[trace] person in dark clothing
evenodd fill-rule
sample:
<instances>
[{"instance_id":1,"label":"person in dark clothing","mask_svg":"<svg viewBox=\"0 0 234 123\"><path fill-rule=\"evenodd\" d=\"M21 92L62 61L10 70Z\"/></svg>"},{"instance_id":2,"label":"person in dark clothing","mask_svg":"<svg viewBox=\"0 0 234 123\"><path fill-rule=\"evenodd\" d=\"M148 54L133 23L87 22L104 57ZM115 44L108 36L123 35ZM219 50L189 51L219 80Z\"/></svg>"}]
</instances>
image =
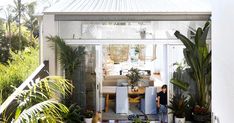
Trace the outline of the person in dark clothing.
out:
<instances>
[{"instance_id":1,"label":"person in dark clothing","mask_svg":"<svg viewBox=\"0 0 234 123\"><path fill-rule=\"evenodd\" d=\"M157 95L157 101L158 99L157 103L157 107L159 110L159 121L162 123L167 123L168 118L167 115L167 85L163 85L162 88L162 89Z\"/></svg>"}]
</instances>

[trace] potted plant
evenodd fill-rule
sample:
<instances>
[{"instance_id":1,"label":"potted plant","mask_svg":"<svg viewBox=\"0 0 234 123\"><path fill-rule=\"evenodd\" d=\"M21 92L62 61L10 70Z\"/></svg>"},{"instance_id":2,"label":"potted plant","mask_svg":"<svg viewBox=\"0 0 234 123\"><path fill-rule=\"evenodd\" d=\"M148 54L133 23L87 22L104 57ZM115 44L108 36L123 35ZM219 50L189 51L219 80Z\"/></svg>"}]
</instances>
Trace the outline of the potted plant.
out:
<instances>
[{"instance_id":1,"label":"potted plant","mask_svg":"<svg viewBox=\"0 0 234 123\"><path fill-rule=\"evenodd\" d=\"M174 114L174 117L175 123L185 123L185 114L187 109L188 101L189 100L188 97L185 96L181 94L176 94L178 95L174 95L172 99L170 101L170 105L167 107L173 111L170 112Z\"/></svg>"},{"instance_id":2,"label":"potted plant","mask_svg":"<svg viewBox=\"0 0 234 123\"><path fill-rule=\"evenodd\" d=\"M85 123L92 123L92 120L94 113L92 110L86 110L84 113L84 117Z\"/></svg>"},{"instance_id":3,"label":"potted plant","mask_svg":"<svg viewBox=\"0 0 234 123\"><path fill-rule=\"evenodd\" d=\"M197 106L194 107L193 114L197 116L194 117L202 117L200 118L194 118L194 120L199 119L203 119L204 115L206 115L206 117L210 117L206 120L211 120L210 114L211 94L211 50L209 50L207 41L207 37L210 27L210 22L208 21L203 28L198 28L196 31L195 38L192 40L188 38L182 34L178 31L175 32L175 36L185 45L184 51L184 55L188 68L185 70L188 71L188 75L193 79L193 82L195 82L196 88L195 102ZM185 84L190 82L173 79L171 82L175 85L183 89L183 90L187 90L188 88L187 84ZM195 112L199 109L200 110L201 108L206 109L202 114Z\"/></svg>"},{"instance_id":4,"label":"potted plant","mask_svg":"<svg viewBox=\"0 0 234 123\"><path fill-rule=\"evenodd\" d=\"M69 108L69 112L67 112L67 113L63 115L64 122L67 123L82 123L84 118L81 113L81 109L79 105L77 104L72 104Z\"/></svg>"},{"instance_id":5,"label":"potted plant","mask_svg":"<svg viewBox=\"0 0 234 123\"><path fill-rule=\"evenodd\" d=\"M132 68L128 71L130 72L126 75L130 81L130 83L132 87L133 90L135 85L136 86L138 81L143 77L141 76L139 70L136 68Z\"/></svg>"},{"instance_id":6,"label":"potted plant","mask_svg":"<svg viewBox=\"0 0 234 123\"><path fill-rule=\"evenodd\" d=\"M146 33L147 35L146 30L145 28L140 30L140 35L141 39L146 39Z\"/></svg>"}]
</instances>

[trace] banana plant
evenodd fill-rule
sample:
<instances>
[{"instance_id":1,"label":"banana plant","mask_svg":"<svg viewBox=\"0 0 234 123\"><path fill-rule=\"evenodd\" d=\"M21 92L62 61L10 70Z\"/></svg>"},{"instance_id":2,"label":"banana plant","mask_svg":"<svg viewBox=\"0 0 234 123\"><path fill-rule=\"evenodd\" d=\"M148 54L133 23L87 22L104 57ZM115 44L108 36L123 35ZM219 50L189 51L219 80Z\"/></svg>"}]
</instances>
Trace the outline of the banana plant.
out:
<instances>
[{"instance_id":1,"label":"banana plant","mask_svg":"<svg viewBox=\"0 0 234 123\"><path fill-rule=\"evenodd\" d=\"M200 106L206 107L210 105L210 101L211 95L210 91L211 87L211 50L209 50L207 42L207 36L210 29L210 21L206 22L206 23L203 28L198 28L196 31L195 39L191 40L182 34L178 31L177 30L174 34L177 38L181 40L185 47L183 51L184 56L187 64L188 66L187 70L191 78L196 82L198 94L198 98L197 103ZM189 86L185 83L189 83L188 82L179 80L180 79L172 78L171 83L183 89L183 90L187 90Z\"/></svg>"}]
</instances>

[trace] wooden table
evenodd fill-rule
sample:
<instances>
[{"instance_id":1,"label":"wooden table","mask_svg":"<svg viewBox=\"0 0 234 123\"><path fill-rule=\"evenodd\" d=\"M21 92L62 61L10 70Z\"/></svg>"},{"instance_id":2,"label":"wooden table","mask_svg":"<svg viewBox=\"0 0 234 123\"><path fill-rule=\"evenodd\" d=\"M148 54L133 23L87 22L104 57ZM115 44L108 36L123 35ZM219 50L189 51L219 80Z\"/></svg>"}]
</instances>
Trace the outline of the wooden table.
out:
<instances>
[{"instance_id":1,"label":"wooden table","mask_svg":"<svg viewBox=\"0 0 234 123\"><path fill-rule=\"evenodd\" d=\"M111 94L114 95L116 94L116 90L117 86L103 86L102 88L102 92L105 96L106 94L105 105L105 112L108 112L109 110L109 99ZM128 86L128 94L131 95L138 95L145 94L145 87L140 87L139 86L138 91L132 91L130 86L129 88Z\"/></svg>"}]
</instances>

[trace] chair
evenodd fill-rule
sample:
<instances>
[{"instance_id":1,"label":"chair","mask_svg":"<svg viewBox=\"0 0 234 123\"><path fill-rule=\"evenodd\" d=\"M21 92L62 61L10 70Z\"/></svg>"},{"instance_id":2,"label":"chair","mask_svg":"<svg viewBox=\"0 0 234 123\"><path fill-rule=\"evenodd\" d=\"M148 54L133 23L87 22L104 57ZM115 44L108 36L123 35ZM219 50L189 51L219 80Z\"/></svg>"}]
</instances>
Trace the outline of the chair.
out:
<instances>
[{"instance_id":1,"label":"chair","mask_svg":"<svg viewBox=\"0 0 234 123\"><path fill-rule=\"evenodd\" d=\"M145 113L146 114L157 114L156 101L157 92L155 87L146 87L145 90L145 97L141 99L141 111Z\"/></svg>"},{"instance_id":2,"label":"chair","mask_svg":"<svg viewBox=\"0 0 234 123\"><path fill-rule=\"evenodd\" d=\"M128 87L117 87L116 90L116 113L127 114L128 114L129 108L128 93Z\"/></svg>"}]
</instances>

